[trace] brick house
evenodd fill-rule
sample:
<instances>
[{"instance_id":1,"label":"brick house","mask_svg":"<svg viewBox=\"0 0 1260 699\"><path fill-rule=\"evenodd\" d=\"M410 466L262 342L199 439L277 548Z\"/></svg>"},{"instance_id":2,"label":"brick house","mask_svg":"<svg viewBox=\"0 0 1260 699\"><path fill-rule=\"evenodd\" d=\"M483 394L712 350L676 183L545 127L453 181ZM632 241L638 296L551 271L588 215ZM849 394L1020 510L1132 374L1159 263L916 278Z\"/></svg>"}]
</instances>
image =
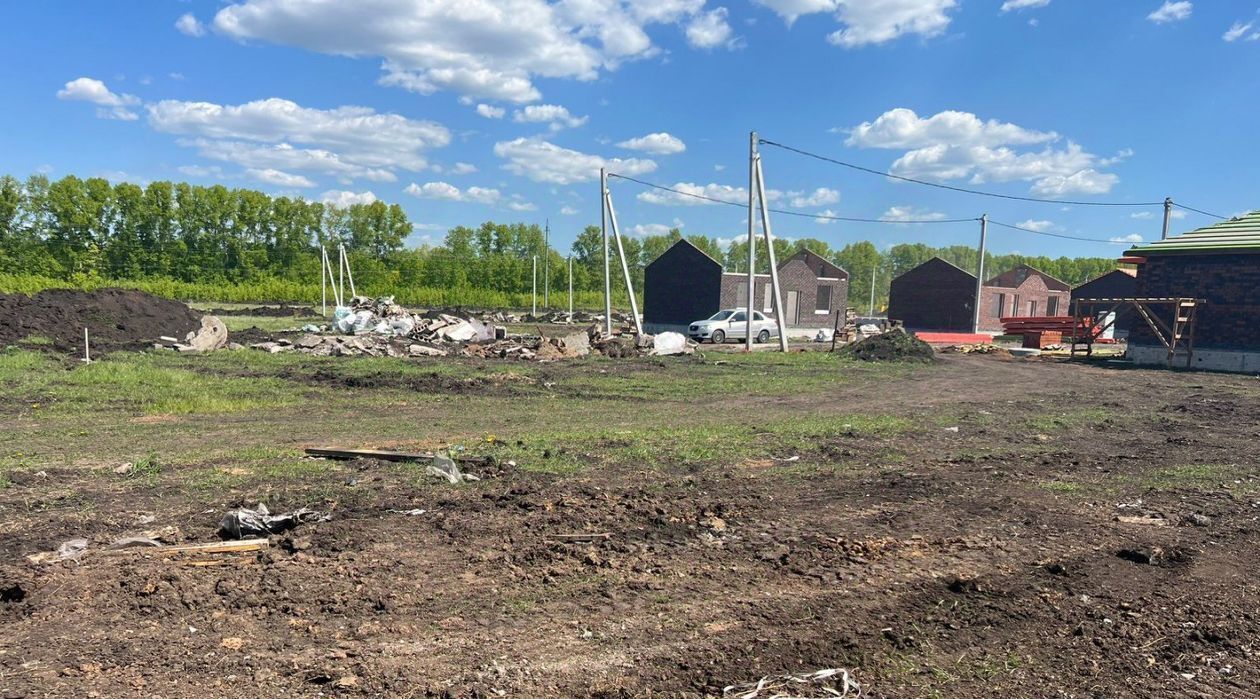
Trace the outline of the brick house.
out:
<instances>
[{"instance_id":1,"label":"brick house","mask_svg":"<svg viewBox=\"0 0 1260 699\"><path fill-rule=\"evenodd\" d=\"M1071 300L1085 299L1130 298L1136 296L1136 271L1127 269L1117 269L1072 288ZM1113 327L1119 337L1123 337L1129 329L1134 318L1131 312L1127 313L1119 313ZM1107 308L1095 308L1094 311L1101 314Z\"/></svg>"},{"instance_id":2,"label":"brick house","mask_svg":"<svg viewBox=\"0 0 1260 699\"><path fill-rule=\"evenodd\" d=\"M644 276L644 325L647 332L684 331L695 320L709 317L721 309L747 306L747 273L725 272L721 264L685 239L681 239L646 266ZM849 276L846 271L822 257L808 250L799 250L778 264L778 269L786 326L796 328L832 327L837 309L843 314L847 304ZM769 274L756 274L753 308L773 318L771 279Z\"/></svg>"},{"instance_id":3,"label":"brick house","mask_svg":"<svg viewBox=\"0 0 1260 699\"><path fill-rule=\"evenodd\" d=\"M1205 369L1260 372L1260 210L1167 239L1133 247L1125 255L1144 258L1145 262L1139 265L1135 293L1137 297L1199 298L1207 302L1197 310L1194 352L1191 366ZM1168 353L1144 322L1133 322L1129 338L1129 357L1137 363L1164 365ZM1172 319L1167 307L1152 307L1167 323Z\"/></svg>"},{"instance_id":4,"label":"brick house","mask_svg":"<svg viewBox=\"0 0 1260 699\"><path fill-rule=\"evenodd\" d=\"M976 276L940 258L936 257L898 276L891 282L888 318L901 321L908 329L944 332L971 332L976 288ZM999 319L1014 316L1046 316L1070 314L1070 287L1065 283L1028 265L1017 266L987 281L981 289L979 331L999 333L1004 330Z\"/></svg>"}]
</instances>

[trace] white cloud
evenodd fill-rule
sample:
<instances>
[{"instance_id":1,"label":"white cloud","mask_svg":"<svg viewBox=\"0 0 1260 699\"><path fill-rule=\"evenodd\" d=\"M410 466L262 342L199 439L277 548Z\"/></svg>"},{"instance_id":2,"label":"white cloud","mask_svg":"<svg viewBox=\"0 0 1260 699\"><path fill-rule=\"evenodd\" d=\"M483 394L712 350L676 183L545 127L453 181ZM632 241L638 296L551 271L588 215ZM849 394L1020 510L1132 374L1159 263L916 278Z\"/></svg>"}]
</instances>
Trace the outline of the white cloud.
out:
<instances>
[{"instance_id":1,"label":"white cloud","mask_svg":"<svg viewBox=\"0 0 1260 699\"><path fill-rule=\"evenodd\" d=\"M249 168L303 170L336 176L345 181L361 178L376 181L394 181L396 170L420 171L428 166L424 151L450 143L450 131L435 122L413 120L394 114L383 114L366 107L346 106L326 110L304 107L286 99L272 98L236 105L164 100L147 106L149 124L157 131L195 138L181 139L180 144L197 147L206 157L233 162Z\"/></svg>"},{"instance_id":2,"label":"white cloud","mask_svg":"<svg viewBox=\"0 0 1260 699\"><path fill-rule=\"evenodd\" d=\"M449 172L456 175L462 175L474 173L478 171L475 165L464 162L457 162L449 168Z\"/></svg>"},{"instance_id":3,"label":"white cloud","mask_svg":"<svg viewBox=\"0 0 1260 699\"><path fill-rule=\"evenodd\" d=\"M684 152L686 148L685 143L680 139L666 132L657 132L619 142L617 146L621 148L640 151L658 155L674 154Z\"/></svg>"},{"instance_id":4,"label":"white cloud","mask_svg":"<svg viewBox=\"0 0 1260 699\"><path fill-rule=\"evenodd\" d=\"M610 172L631 176L652 172L656 169L656 163L649 159L628 159L608 158L564 148L540 139L523 137L508 141L495 143L494 154L508 162L503 167L514 174L524 176L537 182L565 185L598 179L600 167L606 167Z\"/></svg>"},{"instance_id":5,"label":"white cloud","mask_svg":"<svg viewBox=\"0 0 1260 699\"><path fill-rule=\"evenodd\" d=\"M169 78L176 81L182 81L186 78L182 73L176 72L172 72L168 74Z\"/></svg>"},{"instance_id":6,"label":"white cloud","mask_svg":"<svg viewBox=\"0 0 1260 699\"><path fill-rule=\"evenodd\" d=\"M560 210L560 214L568 216L579 214L579 210L571 206L565 205Z\"/></svg>"},{"instance_id":7,"label":"white cloud","mask_svg":"<svg viewBox=\"0 0 1260 699\"><path fill-rule=\"evenodd\" d=\"M567 108L557 105L545 104L541 105L530 105L515 111L513 115L513 121L520 123L549 123L551 130L556 131L566 128L574 128L584 125L588 120L587 116L576 117L571 114Z\"/></svg>"},{"instance_id":8,"label":"white cloud","mask_svg":"<svg viewBox=\"0 0 1260 699\"><path fill-rule=\"evenodd\" d=\"M938 220L946 218L945 214L937 212L932 212L920 209L916 209L911 206L892 206L881 215L880 220L905 222L910 221Z\"/></svg>"},{"instance_id":9,"label":"white cloud","mask_svg":"<svg viewBox=\"0 0 1260 699\"><path fill-rule=\"evenodd\" d=\"M1177 1L1167 0L1159 8L1148 15L1147 19L1156 23L1167 23L1185 20L1191 16L1193 5L1191 2L1184 0Z\"/></svg>"},{"instance_id":10,"label":"white cloud","mask_svg":"<svg viewBox=\"0 0 1260 699\"><path fill-rule=\"evenodd\" d=\"M418 185L414 183L409 184L404 190L408 194L425 199L434 199L485 204L493 204L498 202L501 196L499 190L491 188L485 188L473 186L464 190L444 182L438 181Z\"/></svg>"},{"instance_id":11,"label":"white cloud","mask_svg":"<svg viewBox=\"0 0 1260 699\"><path fill-rule=\"evenodd\" d=\"M176 169L180 172L185 175L193 177L208 177L221 178L223 174L222 168L218 166L210 166L191 165L187 166L181 166Z\"/></svg>"},{"instance_id":12,"label":"white cloud","mask_svg":"<svg viewBox=\"0 0 1260 699\"><path fill-rule=\"evenodd\" d=\"M1154 218L1154 214L1148 211L1138 211L1130 214L1130 218L1142 220L1146 220Z\"/></svg>"},{"instance_id":13,"label":"white cloud","mask_svg":"<svg viewBox=\"0 0 1260 699\"><path fill-rule=\"evenodd\" d=\"M1000 11L1004 13L1014 10L1028 9L1044 7L1050 4L1051 0L1006 0L1001 6Z\"/></svg>"},{"instance_id":14,"label":"white cloud","mask_svg":"<svg viewBox=\"0 0 1260 699\"><path fill-rule=\"evenodd\" d=\"M1142 235L1135 233L1124 236L1112 237L1109 240L1116 243L1138 243L1143 242L1144 239Z\"/></svg>"},{"instance_id":15,"label":"white cloud","mask_svg":"<svg viewBox=\"0 0 1260 699\"><path fill-rule=\"evenodd\" d=\"M303 176L287 173L273 168L255 169L246 169L245 174L251 178L264 183L282 187L303 188L315 187L315 182Z\"/></svg>"},{"instance_id":16,"label":"white cloud","mask_svg":"<svg viewBox=\"0 0 1260 699\"><path fill-rule=\"evenodd\" d=\"M1252 29L1254 22L1249 22L1245 24L1240 21L1235 23L1222 35L1222 39L1227 42L1233 42L1244 36ZM1247 40L1255 40L1260 35L1256 34L1252 34Z\"/></svg>"},{"instance_id":17,"label":"white cloud","mask_svg":"<svg viewBox=\"0 0 1260 699\"><path fill-rule=\"evenodd\" d=\"M739 42L732 37L733 31L727 20L729 11L724 7L719 7L714 10L698 14L693 18L686 28L685 33L689 44L694 47L704 49L710 49L722 46L729 48L738 48Z\"/></svg>"},{"instance_id":18,"label":"white cloud","mask_svg":"<svg viewBox=\"0 0 1260 699\"><path fill-rule=\"evenodd\" d=\"M1028 130L1014 124L993 120L983 121L971 113L947 110L926 118L919 117L912 109L894 108L882 114L872 122L864 122L848 131L847 145L870 148L902 148L911 149L938 144L995 146L1000 145L1027 145L1053 141L1059 138L1057 133Z\"/></svg>"},{"instance_id":19,"label":"white cloud","mask_svg":"<svg viewBox=\"0 0 1260 699\"><path fill-rule=\"evenodd\" d=\"M717 202L697 198L702 196L722 201L746 204L748 199L748 192L746 188L711 183L702 185L686 182L675 183L671 188L684 194L660 190L648 190L638 194L637 199L643 202L660 205L713 205Z\"/></svg>"},{"instance_id":20,"label":"white cloud","mask_svg":"<svg viewBox=\"0 0 1260 699\"><path fill-rule=\"evenodd\" d=\"M504 117L506 113L506 109L502 107L498 107L482 103L476 106L476 112L483 117L493 119L500 119Z\"/></svg>"},{"instance_id":21,"label":"white cloud","mask_svg":"<svg viewBox=\"0 0 1260 699\"><path fill-rule=\"evenodd\" d=\"M138 115L129 108L140 103L140 99L130 94L112 93L102 81L86 77L81 77L66 83L64 87L56 93L60 100L83 101L98 105L97 116L101 118L131 121L138 119Z\"/></svg>"},{"instance_id":22,"label":"white cloud","mask_svg":"<svg viewBox=\"0 0 1260 699\"><path fill-rule=\"evenodd\" d=\"M1053 230L1057 227L1052 221L1046 220L1039 220L1029 219L1015 224L1019 227L1038 232L1045 232Z\"/></svg>"},{"instance_id":23,"label":"white cloud","mask_svg":"<svg viewBox=\"0 0 1260 699\"><path fill-rule=\"evenodd\" d=\"M195 16L190 13L186 13L178 18L175 24L177 30L186 35L193 37L200 37L204 36L206 32L204 26Z\"/></svg>"},{"instance_id":24,"label":"white cloud","mask_svg":"<svg viewBox=\"0 0 1260 699\"><path fill-rule=\"evenodd\" d=\"M1109 192L1119 180L1118 176L1108 173L1101 173L1091 169L1083 169L1069 175L1054 175L1043 178L1034 183L1031 192L1039 196L1050 197L1059 197L1074 193L1095 194L1100 194Z\"/></svg>"},{"instance_id":25,"label":"white cloud","mask_svg":"<svg viewBox=\"0 0 1260 699\"><path fill-rule=\"evenodd\" d=\"M340 190L330 190L324 192L320 197L320 201L325 204L331 205L340 208L346 208L353 205L360 204L370 204L378 200L376 196L372 191L357 192Z\"/></svg>"},{"instance_id":26,"label":"white cloud","mask_svg":"<svg viewBox=\"0 0 1260 699\"><path fill-rule=\"evenodd\" d=\"M837 222L832 218L826 218L829 217L835 217L839 215L831 209L826 209L819 213L819 217L814 218L815 223L822 225L828 225Z\"/></svg>"},{"instance_id":27,"label":"white cloud","mask_svg":"<svg viewBox=\"0 0 1260 699\"><path fill-rule=\"evenodd\" d=\"M958 7L958 0L754 0L759 4L771 8L790 25L801 15L825 12L833 13L842 28L828 35L827 40L832 44L848 48L885 43L906 35L917 35L924 38L930 38L944 33L951 21L948 11Z\"/></svg>"},{"instance_id":28,"label":"white cloud","mask_svg":"<svg viewBox=\"0 0 1260 699\"><path fill-rule=\"evenodd\" d=\"M564 0L555 3L544 0L427 0L371 0L367 2L300 2L296 0L237 0L215 14L214 27L219 32L234 39L266 41L333 55L384 58L382 83L426 94L447 89L470 99L481 98L523 103L541 99L534 78L593 80L626 61L654 56L660 52L645 30L651 25L680 25L692 21L704 8L705 0Z\"/></svg>"},{"instance_id":29,"label":"white cloud","mask_svg":"<svg viewBox=\"0 0 1260 699\"><path fill-rule=\"evenodd\" d=\"M513 211L522 212L536 211L538 207L534 204L524 200L518 195L513 195L513 199L506 204L507 208Z\"/></svg>"},{"instance_id":30,"label":"white cloud","mask_svg":"<svg viewBox=\"0 0 1260 699\"><path fill-rule=\"evenodd\" d=\"M1061 149L1048 144L1039 151L1018 151L1014 147L1055 142L1061 138L1057 133L1031 130L1009 123L981 120L973 114L962 112L944 112L922 119L910 109L892 109L874 120L848 130L848 145L909 150L895 160L890 169L894 175L941 180L967 179L972 183L1022 181L1032 182L1032 192L1042 196L1059 196L1071 193L1106 193L1120 180L1116 175L1098 171L1129 156L1132 151L1122 150L1113 158L1100 158L1070 141Z\"/></svg>"},{"instance_id":31,"label":"white cloud","mask_svg":"<svg viewBox=\"0 0 1260 699\"><path fill-rule=\"evenodd\" d=\"M631 236L638 237L658 236L667 234L673 226L656 223L651 223L647 224L638 224L633 226L625 232Z\"/></svg>"},{"instance_id":32,"label":"white cloud","mask_svg":"<svg viewBox=\"0 0 1260 699\"><path fill-rule=\"evenodd\" d=\"M835 190L824 187L818 187L812 193L788 192L790 206L795 208L824 206L822 205L834 204L840 200L840 193Z\"/></svg>"}]
</instances>

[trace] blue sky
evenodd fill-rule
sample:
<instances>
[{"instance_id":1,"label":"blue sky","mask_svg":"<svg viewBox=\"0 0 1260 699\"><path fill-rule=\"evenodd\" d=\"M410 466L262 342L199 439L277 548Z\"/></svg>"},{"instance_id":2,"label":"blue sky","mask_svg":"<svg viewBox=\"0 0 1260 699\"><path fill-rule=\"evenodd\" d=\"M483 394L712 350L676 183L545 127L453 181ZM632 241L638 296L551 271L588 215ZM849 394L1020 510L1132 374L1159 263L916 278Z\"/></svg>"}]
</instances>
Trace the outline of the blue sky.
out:
<instances>
[{"instance_id":1,"label":"blue sky","mask_svg":"<svg viewBox=\"0 0 1260 699\"><path fill-rule=\"evenodd\" d=\"M1226 216L1260 207L1260 0L755 0L563 0L272 0L104 2L6 2L0 12L0 75L10 107L0 111L0 151L8 174L107 176L116 181L184 180L344 202L374 198L403 205L418 228L411 242L440 241L446 227L489 220L551 222L554 244L563 250L582 227L599 221L597 168L724 199L746 199L748 133L881 171L1004 194L1101 202L1174 201ZM763 146L763 163L774 206L814 214L867 218L990 218L1056 234L1108 240L1158 237L1162 208L1090 207L991 199L891 181ZM623 233L642 235L680 225L684 231L729 239L744 233L744 211L612 182ZM974 245L978 224L863 224L777 216L777 236L822 238L837 247L856 240ZM992 228L991 250L1031 254L1115 255L1124 247ZM1179 210L1174 232L1215 220Z\"/></svg>"}]
</instances>

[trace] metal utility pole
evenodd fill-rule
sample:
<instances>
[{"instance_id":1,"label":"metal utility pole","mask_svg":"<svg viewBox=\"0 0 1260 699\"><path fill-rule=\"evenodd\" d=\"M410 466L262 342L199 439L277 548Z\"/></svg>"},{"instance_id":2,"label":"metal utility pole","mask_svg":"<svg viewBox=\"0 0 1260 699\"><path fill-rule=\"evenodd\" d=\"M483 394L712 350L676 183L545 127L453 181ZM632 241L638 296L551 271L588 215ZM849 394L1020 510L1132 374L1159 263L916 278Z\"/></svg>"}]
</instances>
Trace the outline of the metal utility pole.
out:
<instances>
[{"instance_id":1,"label":"metal utility pole","mask_svg":"<svg viewBox=\"0 0 1260 699\"><path fill-rule=\"evenodd\" d=\"M1173 203L1171 197L1166 197L1164 204L1164 208L1163 223L1161 239L1167 239L1169 234L1172 209Z\"/></svg>"},{"instance_id":2,"label":"metal utility pole","mask_svg":"<svg viewBox=\"0 0 1260 699\"><path fill-rule=\"evenodd\" d=\"M762 227L767 249L773 305L779 332L780 351L788 352L788 345L786 331L786 322L778 276L776 255L773 244L773 239L760 156L757 150L758 139L755 132L751 132L751 138L753 153L753 169L755 173L757 196L759 201ZM751 322L752 312L752 302L747 312Z\"/></svg>"},{"instance_id":3,"label":"metal utility pole","mask_svg":"<svg viewBox=\"0 0 1260 699\"><path fill-rule=\"evenodd\" d=\"M321 301L322 315L327 317L327 279L325 266L326 258L325 247L321 243L320 247L321 261Z\"/></svg>"},{"instance_id":4,"label":"metal utility pole","mask_svg":"<svg viewBox=\"0 0 1260 699\"><path fill-rule=\"evenodd\" d=\"M351 298L357 296L351 266L348 258L348 254L343 245L340 252L343 259L345 269L347 278L350 284L351 294Z\"/></svg>"},{"instance_id":5,"label":"metal utility pole","mask_svg":"<svg viewBox=\"0 0 1260 699\"><path fill-rule=\"evenodd\" d=\"M341 299L345 298L344 272L345 268L345 259L342 253L342 246L339 242L339 295Z\"/></svg>"},{"instance_id":6,"label":"metal utility pole","mask_svg":"<svg viewBox=\"0 0 1260 699\"><path fill-rule=\"evenodd\" d=\"M549 245L549 217L545 222L544 247L544 308L549 308L549 254L550 250Z\"/></svg>"},{"instance_id":7,"label":"metal utility pole","mask_svg":"<svg viewBox=\"0 0 1260 699\"><path fill-rule=\"evenodd\" d=\"M872 274L870 296L870 304L868 317L874 317L876 276L878 269L878 265L872 267Z\"/></svg>"},{"instance_id":8,"label":"metal utility pole","mask_svg":"<svg viewBox=\"0 0 1260 699\"><path fill-rule=\"evenodd\" d=\"M607 226L607 210L606 206L608 193L606 168L600 168L600 176L601 226L602 239L603 247L604 273L605 319L605 334L612 335L611 304L611 291L609 245Z\"/></svg>"},{"instance_id":9,"label":"metal utility pole","mask_svg":"<svg viewBox=\"0 0 1260 699\"><path fill-rule=\"evenodd\" d=\"M531 315L537 317L537 255L532 256L532 310Z\"/></svg>"},{"instance_id":10,"label":"metal utility pole","mask_svg":"<svg viewBox=\"0 0 1260 699\"><path fill-rule=\"evenodd\" d=\"M605 190L605 204L608 214L608 221L611 226L611 234L616 243L617 250L626 290L628 295L633 320L637 334L644 334L640 318L635 294L621 237L610 190Z\"/></svg>"},{"instance_id":11,"label":"metal utility pole","mask_svg":"<svg viewBox=\"0 0 1260 699\"><path fill-rule=\"evenodd\" d=\"M987 229L987 214L983 214L980 219L981 229L975 299L973 311L973 333L979 333L980 329L980 324L982 291L984 280L984 271ZM999 317L1001 312L999 309Z\"/></svg>"},{"instance_id":12,"label":"metal utility pole","mask_svg":"<svg viewBox=\"0 0 1260 699\"><path fill-rule=\"evenodd\" d=\"M747 232L748 254L746 319L746 340L745 345L746 351L752 351L754 338L752 333L753 323L752 312L755 296L755 260L754 209L756 197L756 186L757 151L758 139L754 130L750 135L749 177L748 196L748 228Z\"/></svg>"},{"instance_id":13,"label":"metal utility pole","mask_svg":"<svg viewBox=\"0 0 1260 699\"><path fill-rule=\"evenodd\" d=\"M573 259L571 254L568 259L568 310L570 323L573 319L573 269L572 265Z\"/></svg>"}]
</instances>

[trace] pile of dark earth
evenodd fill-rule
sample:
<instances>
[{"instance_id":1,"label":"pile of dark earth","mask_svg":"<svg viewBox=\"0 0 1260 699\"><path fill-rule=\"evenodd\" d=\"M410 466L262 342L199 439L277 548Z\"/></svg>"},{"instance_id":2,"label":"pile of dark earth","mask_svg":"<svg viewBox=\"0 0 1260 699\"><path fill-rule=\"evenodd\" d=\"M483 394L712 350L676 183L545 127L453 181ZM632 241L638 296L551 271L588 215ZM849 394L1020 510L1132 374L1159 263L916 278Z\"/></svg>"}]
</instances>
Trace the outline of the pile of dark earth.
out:
<instances>
[{"instance_id":1,"label":"pile of dark earth","mask_svg":"<svg viewBox=\"0 0 1260 699\"><path fill-rule=\"evenodd\" d=\"M47 290L31 296L20 294L0 294L0 347L19 344L49 348L63 352L82 352L84 328L88 330L93 354L110 351L144 349L163 336L174 337L182 341L187 334L200 328L202 314L177 301L161 298L141 291L111 288L88 292L62 289Z\"/></svg>"}]
</instances>

